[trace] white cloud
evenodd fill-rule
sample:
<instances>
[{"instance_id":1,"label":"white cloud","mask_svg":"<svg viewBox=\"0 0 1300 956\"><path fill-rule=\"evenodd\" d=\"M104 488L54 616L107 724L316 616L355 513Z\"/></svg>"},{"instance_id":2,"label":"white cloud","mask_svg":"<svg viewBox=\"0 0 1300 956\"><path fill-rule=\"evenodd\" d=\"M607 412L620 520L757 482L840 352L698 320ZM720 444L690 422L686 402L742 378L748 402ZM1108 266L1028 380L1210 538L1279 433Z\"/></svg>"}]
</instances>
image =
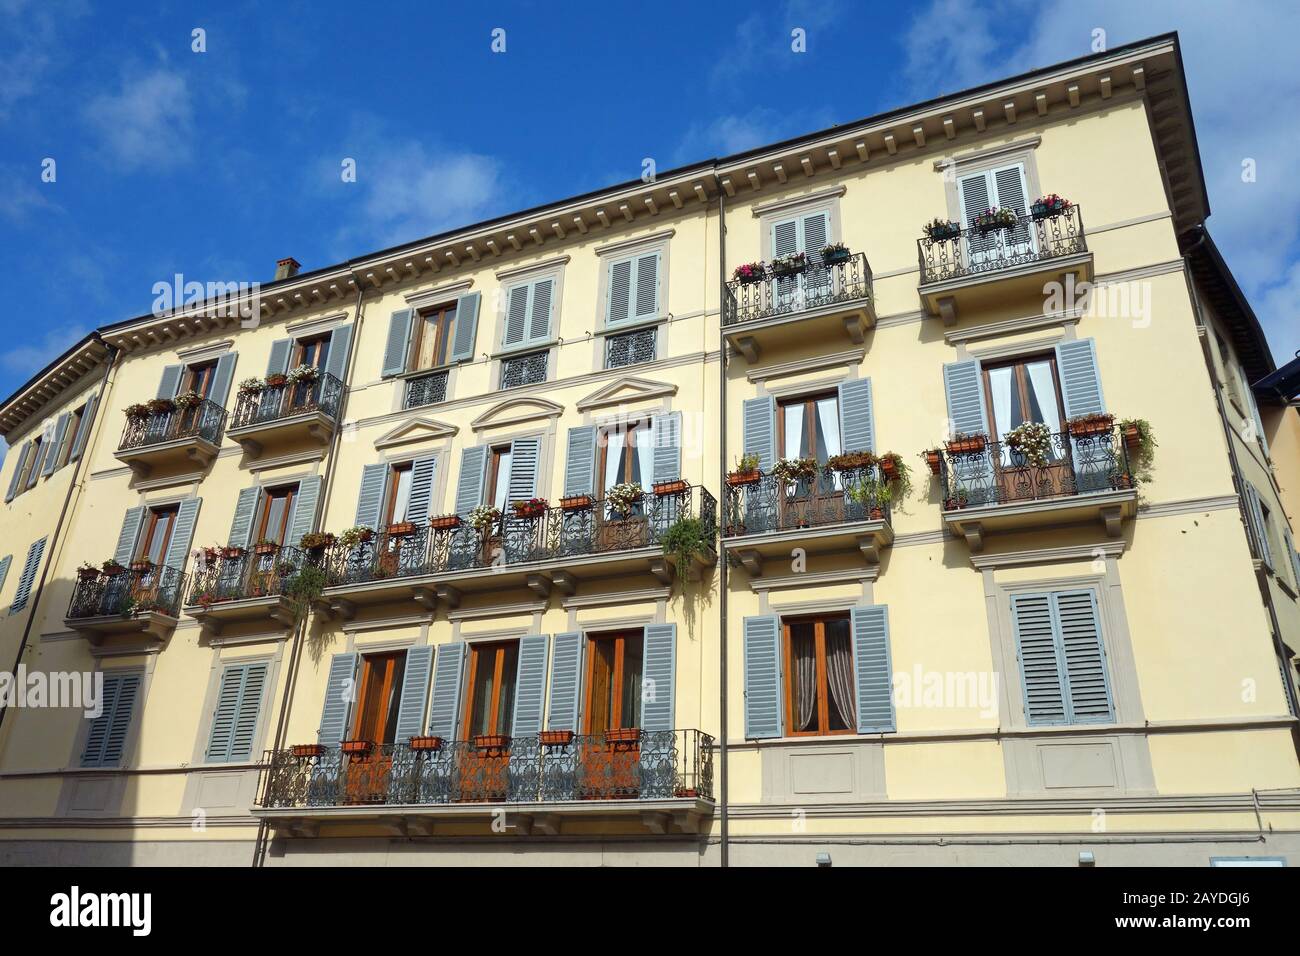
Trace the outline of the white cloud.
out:
<instances>
[{"instance_id":1,"label":"white cloud","mask_svg":"<svg viewBox=\"0 0 1300 956\"><path fill-rule=\"evenodd\" d=\"M673 165L686 164L711 157L741 152L781 138L777 130L781 118L771 109L757 108L743 115L735 114L722 115L708 121L691 123L674 154Z\"/></svg>"},{"instance_id":2,"label":"white cloud","mask_svg":"<svg viewBox=\"0 0 1300 956\"><path fill-rule=\"evenodd\" d=\"M17 344L0 353L0 368L17 376L20 381L24 381L47 364L90 331L90 326L70 323L55 326L23 343ZM19 340L23 329L13 329L10 334L11 341Z\"/></svg>"},{"instance_id":3,"label":"white cloud","mask_svg":"<svg viewBox=\"0 0 1300 956\"><path fill-rule=\"evenodd\" d=\"M161 66L145 72L131 71L124 75L118 92L97 95L87 103L83 113L86 122L99 137L110 157L127 169L172 167L189 161L194 137L191 97L185 77L177 72Z\"/></svg>"},{"instance_id":4,"label":"white cloud","mask_svg":"<svg viewBox=\"0 0 1300 956\"><path fill-rule=\"evenodd\" d=\"M0 166L0 217L16 224L26 222L31 214L57 211L61 208L48 197L47 192L53 188L53 184L44 184L41 180L41 168L35 164L25 169L15 166Z\"/></svg>"},{"instance_id":5,"label":"white cloud","mask_svg":"<svg viewBox=\"0 0 1300 956\"><path fill-rule=\"evenodd\" d=\"M18 103L38 92L50 72L68 58L61 48L61 31L87 11L87 5L80 0L0 0L0 21L6 25L0 37L0 121L6 119Z\"/></svg>"}]
</instances>

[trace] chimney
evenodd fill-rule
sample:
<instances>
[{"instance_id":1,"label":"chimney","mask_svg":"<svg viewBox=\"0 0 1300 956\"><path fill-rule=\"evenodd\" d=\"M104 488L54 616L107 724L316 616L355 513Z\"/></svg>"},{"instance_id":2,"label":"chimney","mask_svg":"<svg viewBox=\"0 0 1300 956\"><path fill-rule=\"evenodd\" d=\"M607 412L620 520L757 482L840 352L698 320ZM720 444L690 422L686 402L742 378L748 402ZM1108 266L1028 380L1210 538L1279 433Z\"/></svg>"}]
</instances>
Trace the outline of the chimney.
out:
<instances>
[{"instance_id":1,"label":"chimney","mask_svg":"<svg viewBox=\"0 0 1300 956\"><path fill-rule=\"evenodd\" d=\"M293 277L297 275L301 266L293 257L278 260L275 276L276 281Z\"/></svg>"}]
</instances>

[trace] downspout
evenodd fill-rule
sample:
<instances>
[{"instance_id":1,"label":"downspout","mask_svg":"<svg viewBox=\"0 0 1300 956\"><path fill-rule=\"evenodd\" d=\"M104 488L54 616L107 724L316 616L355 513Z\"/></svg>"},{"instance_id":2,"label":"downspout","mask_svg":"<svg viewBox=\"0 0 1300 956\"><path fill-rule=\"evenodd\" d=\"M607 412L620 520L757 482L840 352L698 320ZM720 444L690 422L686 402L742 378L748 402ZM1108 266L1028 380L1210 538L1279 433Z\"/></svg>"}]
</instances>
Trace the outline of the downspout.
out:
<instances>
[{"instance_id":1,"label":"downspout","mask_svg":"<svg viewBox=\"0 0 1300 956\"><path fill-rule=\"evenodd\" d=\"M105 408L110 387L110 377L121 354L117 348L105 342L96 335L96 339L108 349L109 360L105 366L93 419L85 426L91 429L81 455L76 462L64 501L54 530L36 589L31 595L26 623L10 673L16 675L29 640L30 634L41 600L50 569L56 562L59 555L60 537L63 526L69 512L74 494L77 490L83 467L89 460L95 447L96 432L104 419L101 414ZM0 710L0 728L8 711L6 703Z\"/></svg>"},{"instance_id":2,"label":"downspout","mask_svg":"<svg viewBox=\"0 0 1300 956\"><path fill-rule=\"evenodd\" d=\"M729 867L728 717L728 561L724 545L720 565L719 589L720 629L720 685L719 756L720 868ZM726 244L725 193L715 170L714 182L719 204L719 380L720 422L719 487L722 507L726 508L727 434L727 347L725 337L726 275Z\"/></svg>"},{"instance_id":3,"label":"downspout","mask_svg":"<svg viewBox=\"0 0 1300 956\"><path fill-rule=\"evenodd\" d=\"M347 383L351 382L354 365L359 349L363 310L364 286L358 281L358 291L354 309L353 331L347 368L345 369L336 426L332 437L328 462L323 479L324 485L321 496L321 520L327 514L337 460L337 455L346 416L347 403L350 392ZM291 707L300 668L302 650L308 626L308 615L303 615L295 630L275 734L271 750L276 753L283 749ZM252 867L263 867L268 840L269 826L264 820L259 825Z\"/></svg>"}]
</instances>

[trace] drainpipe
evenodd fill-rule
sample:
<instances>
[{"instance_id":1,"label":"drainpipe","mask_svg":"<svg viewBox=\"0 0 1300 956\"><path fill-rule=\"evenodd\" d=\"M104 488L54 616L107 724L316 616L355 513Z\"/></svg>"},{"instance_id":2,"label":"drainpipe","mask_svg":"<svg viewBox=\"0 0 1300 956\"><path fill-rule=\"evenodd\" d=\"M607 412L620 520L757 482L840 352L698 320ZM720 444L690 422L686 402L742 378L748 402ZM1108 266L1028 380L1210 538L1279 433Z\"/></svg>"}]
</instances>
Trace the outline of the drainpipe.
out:
<instances>
[{"instance_id":1,"label":"drainpipe","mask_svg":"<svg viewBox=\"0 0 1300 956\"><path fill-rule=\"evenodd\" d=\"M110 378L121 354L117 348L105 342L96 334L95 338L108 349L108 359L101 382L94 417L85 427L91 429L81 455L75 464L59 517L49 543L48 556L44 561L39 581L35 590L30 597L27 618L11 672L16 675L24 654L41 600L50 569L58 561L61 532L70 510L73 497L84 467L89 460L95 447L96 432L104 419L102 413L106 406L111 388ZM7 704L0 708L0 728L9 709Z\"/></svg>"},{"instance_id":2,"label":"drainpipe","mask_svg":"<svg viewBox=\"0 0 1300 956\"><path fill-rule=\"evenodd\" d=\"M344 372L343 384L337 416L337 424L332 437L328 461L323 478L321 514L322 521L327 513L337 461L337 455L345 420L349 390L346 383L351 382L353 369L359 349L363 310L364 286L358 281L358 291L354 309L354 326L347 367ZM308 628L308 615L303 615L295 630L272 750L277 753L284 748L287 726L301 661L302 650ZM252 866L256 868L263 866L268 842L269 826L263 820L259 825Z\"/></svg>"},{"instance_id":3,"label":"drainpipe","mask_svg":"<svg viewBox=\"0 0 1300 956\"><path fill-rule=\"evenodd\" d=\"M729 867L728 751L728 571L729 567L725 547L721 547L720 576L720 668L719 773L718 777L720 820L720 867ZM719 204L719 309L720 427L719 488L722 509L726 509L727 370L727 347L725 339L726 249L725 194L715 171L714 182Z\"/></svg>"}]
</instances>

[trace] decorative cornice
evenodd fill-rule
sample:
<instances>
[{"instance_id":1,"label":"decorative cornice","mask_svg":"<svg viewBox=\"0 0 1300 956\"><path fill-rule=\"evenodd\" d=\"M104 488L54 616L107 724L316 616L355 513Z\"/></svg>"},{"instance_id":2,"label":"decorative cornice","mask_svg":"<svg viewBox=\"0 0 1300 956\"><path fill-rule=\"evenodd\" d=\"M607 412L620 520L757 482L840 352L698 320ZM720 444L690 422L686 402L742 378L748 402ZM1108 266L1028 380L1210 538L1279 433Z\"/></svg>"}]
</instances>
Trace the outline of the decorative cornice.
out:
<instances>
[{"instance_id":1,"label":"decorative cornice","mask_svg":"<svg viewBox=\"0 0 1300 956\"><path fill-rule=\"evenodd\" d=\"M546 418L558 418L563 412L563 406L544 398L536 397L521 397L507 400L494 406L476 418L471 423L471 428L476 431L492 427L511 425Z\"/></svg>"},{"instance_id":2,"label":"decorative cornice","mask_svg":"<svg viewBox=\"0 0 1300 956\"><path fill-rule=\"evenodd\" d=\"M441 439L454 437L459 430L457 426L422 417L405 422L374 441L374 448L383 449L420 441Z\"/></svg>"},{"instance_id":3,"label":"decorative cornice","mask_svg":"<svg viewBox=\"0 0 1300 956\"><path fill-rule=\"evenodd\" d=\"M1122 555L1127 545L1124 540L1108 540L1088 544L1012 551L997 554L971 553L970 558L971 565L979 570L1014 566L1095 559L1099 552L1106 557L1117 557Z\"/></svg>"},{"instance_id":4,"label":"decorative cornice","mask_svg":"<svg viewBox=\"0 0 1300 956\"><path fill-rule=\"evenodd\" d=\"M583 412L594 409L649 399L675 396L679 386L669 383L656 382L631 376L623 376L611 382L577 402L575 408Z\"/></svg>"}]
</instances>

